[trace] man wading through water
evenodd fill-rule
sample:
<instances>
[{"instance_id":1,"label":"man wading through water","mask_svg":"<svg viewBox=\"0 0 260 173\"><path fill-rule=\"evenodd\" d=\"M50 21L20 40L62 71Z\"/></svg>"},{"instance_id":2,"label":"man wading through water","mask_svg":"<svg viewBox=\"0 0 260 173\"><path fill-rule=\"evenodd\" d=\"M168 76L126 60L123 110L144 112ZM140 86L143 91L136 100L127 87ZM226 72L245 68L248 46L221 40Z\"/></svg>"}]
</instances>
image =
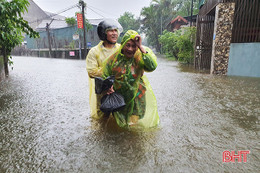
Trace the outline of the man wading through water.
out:
<instances>
[{"instance_id":1,"label":"man wading through water","mask_svg":"<svg viewBox=\"0 0 260 173\"><path fill-rule=\"evenodd\" d=\"M106 58L111 56L115 51L119 49L120 45L117 42L120 30L122 31L122 26L117 22L113 20L109 19L106 20L102 21L98 24L97 30L98 34L98 35L101 41L100 41L98 45L90 49L90 50L86 58L86 66L89 77L89 88L90 92L89 99L91 111L91 117L97 119L101 119L104 115L104 113L99 109L100 105L101 96L95 94L95 87L94 78L97 77L101 77L102 75L102 64L103 62Z\"/></svg>"}]
</instances>

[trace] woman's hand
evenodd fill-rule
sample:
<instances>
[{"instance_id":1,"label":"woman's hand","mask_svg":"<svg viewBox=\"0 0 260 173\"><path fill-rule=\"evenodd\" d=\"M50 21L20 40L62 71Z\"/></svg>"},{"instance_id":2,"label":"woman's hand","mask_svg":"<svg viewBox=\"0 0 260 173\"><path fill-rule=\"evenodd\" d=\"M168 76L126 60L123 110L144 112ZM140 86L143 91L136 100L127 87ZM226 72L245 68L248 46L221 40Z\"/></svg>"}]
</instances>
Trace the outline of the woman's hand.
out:
<instances>
[{"instance_id":1,"label":"woman's hand","mask_svg":"<svg viewBox=\"0 0 260 173\"><path fill-rule=\"evenodd\" d=\"M142 46L142 39L140 35L136 35L134 39L134 41L136 45L140 50L142 53L146 53L146 51Z\"/></svg>"},{"instance_id":2,"label":"woman's hand","mask_svg":"<svg viewBox=\"0 0 260 173\"><path fill-rule=\"evenodd\" d=\"M107 89L107 94L109 95L115 92L113 88L113 84L110 89L109 87L108 91Z\"/></svg>"}]
</instances>

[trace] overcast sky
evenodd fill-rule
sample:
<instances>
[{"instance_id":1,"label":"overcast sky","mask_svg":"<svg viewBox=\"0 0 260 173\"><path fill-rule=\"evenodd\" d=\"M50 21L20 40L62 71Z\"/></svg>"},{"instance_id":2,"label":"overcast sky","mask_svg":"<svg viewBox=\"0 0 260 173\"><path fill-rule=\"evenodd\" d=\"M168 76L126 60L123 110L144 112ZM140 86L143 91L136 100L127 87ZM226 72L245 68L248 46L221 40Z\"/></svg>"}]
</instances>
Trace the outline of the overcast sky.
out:
<instances>
[{"instance_id":1,"label":"overcast sky","mask_svg":"<svg viewBox=\"0 0 260 173\"><path fill-rule=\"evenodd\" d=\"M84 0L84 1L87 5L87 10L85 14L88 19L110 18L118 19L125 11L130 12L136 16L134 17L138 17L140 14L141 9L144 7L148 7L150 4L151 0ZM71 7L79 2L79 0L34 0L35 3L41 8L45 11L46 11L54 13L58 13L62 11ZM80 9L76 7L59 15L62 15L68 17L74 17L76 12L80 11Z\"/></svg>"}]
</instances>

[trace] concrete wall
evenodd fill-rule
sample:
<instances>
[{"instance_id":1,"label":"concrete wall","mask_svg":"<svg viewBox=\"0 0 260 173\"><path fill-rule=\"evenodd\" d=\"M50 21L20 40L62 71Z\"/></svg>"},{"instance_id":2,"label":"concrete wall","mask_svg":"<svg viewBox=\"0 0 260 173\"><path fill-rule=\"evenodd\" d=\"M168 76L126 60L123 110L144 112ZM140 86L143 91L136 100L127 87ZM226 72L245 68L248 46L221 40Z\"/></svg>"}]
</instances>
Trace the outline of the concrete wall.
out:
<instances>
[{"instance_id":1,"label":"concrete wall","mask_svg":"<svg viewBox=\"0 0 260 173\"><path fill-rule=\"evenodd\" d=\"M80 54L78 49L76 50L54 50L52 51L53 55L53 58L57 58L70 59L81 59ZM29 57L30 56L39 57L50 57L49 54L49 50L32 50L31 49ZM87 57L82 57L82 59L84 59ZM87 54L89 50L90 49L87 49ZM82 51L81 53L83 53Z\"/></svg>"},{"instance_id":2,"label":"concrete wall","mask_svg":"<svg viewBox=\"0 0 260 173\"><path fill-rule=\"evenodd\" d=\"M42 57L50 57L49 50L50 49L29 49L22 47L16 47L11 53L11 55L16 56L25 56ZM81 59L79 49L63 49L55 50L56 49L52 50L52 58L56 58L73 59ZM83 57L83 51L82 49L81 56L82 54L82 59L84 59L87 57ZM90 49L85 50L88 52L86 52L87 54Z\"/></svg>"},{"instance_id":3,"label":"concrete wall","mask_svg":"<svg viewBox=\"0 0 260 173\"><path fill-rule=\"evenodd\" d=\"M260 43L232 43L230 48L230 52L227 75L238 76L258 77L260 77Z\"/></svg>"}]
</instances>

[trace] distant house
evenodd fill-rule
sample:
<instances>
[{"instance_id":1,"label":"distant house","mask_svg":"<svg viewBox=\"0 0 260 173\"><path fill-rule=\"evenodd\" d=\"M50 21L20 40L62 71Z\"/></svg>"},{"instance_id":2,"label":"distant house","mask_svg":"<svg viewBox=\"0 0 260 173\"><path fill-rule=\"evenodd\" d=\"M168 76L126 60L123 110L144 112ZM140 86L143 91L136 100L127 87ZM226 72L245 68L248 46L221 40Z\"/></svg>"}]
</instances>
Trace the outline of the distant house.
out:
<instances>
[{"instance_id":1,"label":"distant house","mask_svg":"<svg viewBox=\"0 0 260 173\"><path fill-rule=\"evenodd\" d=\"M182 27L188 26L189 23L187 22L189 21L184 18L180 16L178 16L170 22L169 23L166 27L168 31L173 32L180 29Z\"/></svg>"},{"instance_id":2,"label":"distant house","mask_svg":"<svg viewBox=\"0 0 260 173\"><path fill-rule=\"evenodd\" d=\"M62 49L70 47L79 48L81 42L81 48L83 43L83 33L82 29L77 29L77 25L73 26L69 26L65 21L65 17L60 15L43 11L33 0L29 0L30 5L28 8L28 12L23 15L24 19L28 21L28 22L32 28L39 32L40 38L36 39L30 38L26 35L27 49L48 49L49 47L48 37L47 30L47 24L49 25L49 29L50 37L51 48L54 50ZM98 23L103 19L94 19L88 21L94 27L88 31L86 31L86 40L88 43L88 47L94 46L99 43L99 39L96 30ZM79 40L73 40L73 35L79 34Z\"/></svg>"},{"instance_id":3,"label":"distant house","mask_svg":"<svg viewBox=\"0 0 260 173\"><path fill-rule=\"evenodd\" d=\"M196 26L196 19L197 15L193 15L191 20L191 16L181 17L183 16L178 16L175 18L170 22L168 24L166 27L168 31L173 32L180 29L184 27L189 27L192 20L192 26Z\"/></svg>"},{"instance_id":4,"label":"distant house","mask_svg":"<svg viewBox=\"0 0 260 173\"><path fill-rule=\"evenodd\" d=\"M188 23L189 27L192 21L192 26L196 26L197 17L197 13L195 16L194 14L191 18L191 16L188 16L182 17L187 20L189 24Z\"/></svg>"}]
</instances>

